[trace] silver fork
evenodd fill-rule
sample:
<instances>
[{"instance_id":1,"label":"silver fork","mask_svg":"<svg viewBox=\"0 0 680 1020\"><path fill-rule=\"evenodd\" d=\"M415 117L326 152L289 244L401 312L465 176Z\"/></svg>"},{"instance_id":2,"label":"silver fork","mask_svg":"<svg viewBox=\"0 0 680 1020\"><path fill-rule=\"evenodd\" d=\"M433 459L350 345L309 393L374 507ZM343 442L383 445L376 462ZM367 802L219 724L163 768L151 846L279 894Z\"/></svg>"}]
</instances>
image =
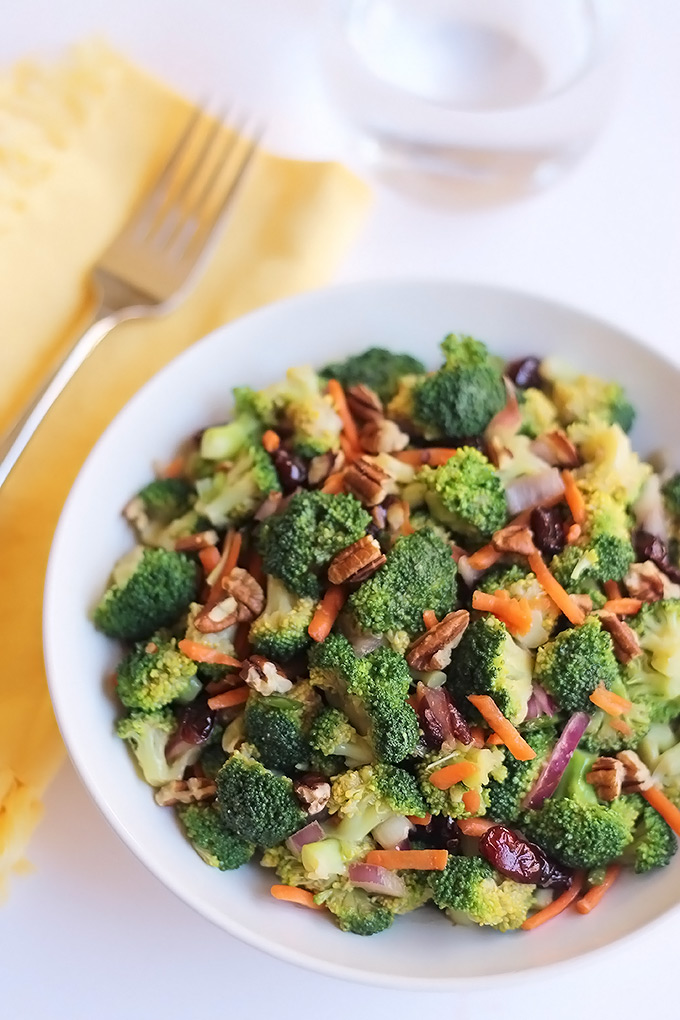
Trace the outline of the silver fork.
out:
<instances>
[{"instance_id":1,"label":"silver fork","mask_svg":"<svg viewBox=\"0 0 680 1020\"><path fill-rule=\"evenodd\" d=\"M262 132L245 132L245 122L226 135L223 119L209 117L201 108L194 109L162 173L116 239L93 268L93 282L98 303L93 323L69 350L0 443L0 487L4 482L45 415L83 362L109 332L122 321L161 315L183 298L217 234L256 151Z\"/></svg>"}]
</instances>

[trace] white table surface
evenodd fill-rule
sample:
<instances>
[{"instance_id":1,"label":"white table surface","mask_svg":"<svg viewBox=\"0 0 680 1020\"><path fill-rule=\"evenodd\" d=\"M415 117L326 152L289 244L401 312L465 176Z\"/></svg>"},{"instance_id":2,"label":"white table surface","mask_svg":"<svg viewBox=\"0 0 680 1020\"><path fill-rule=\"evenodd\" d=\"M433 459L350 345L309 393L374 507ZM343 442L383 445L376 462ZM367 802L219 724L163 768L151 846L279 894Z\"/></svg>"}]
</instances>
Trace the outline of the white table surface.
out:
<instances>
[{"instance_id":1,"label":"white table surface","mask_svg":"<svg viewBox=\"0 0 680 1020\"><path fill-rule=\"evenodd\" d=\"M677 945L680 940L680 912L610 954L563 971L491 991L425 995L354 986L294 968L248 948L198 917L151 876L110 830L67 763L47 795L45 817L30 848L35 874L16 880L10 900L0 911L0 1015L12 1020L135 1018L173 1020L207 1016L287 1018L407 1015L426 1016L434 1010L463 1019L489 1011L508 1020L544 1012L557 1020L580 1011L620 1018L676 1012ZM629 52L621 99L606 132L586 160L555 188L529 200L493 209L455 212L419 206L390 192L378 191L373 217L338 275L343 280L400 275L442 275L504 284L562 299L617 322L680 359L680 120L678 116L680 9L674 0L625 3L630 17ZM3 63L32 50L50 50L92 32L100 33L194 95L235 96L271 123L270 141L289 152L322 156L338 154L339 138L326 107L315 61L313 0L24 0L4 10L0 57ZM542 984L527 994L527 982Z\"/></svg>"}]
</instances>

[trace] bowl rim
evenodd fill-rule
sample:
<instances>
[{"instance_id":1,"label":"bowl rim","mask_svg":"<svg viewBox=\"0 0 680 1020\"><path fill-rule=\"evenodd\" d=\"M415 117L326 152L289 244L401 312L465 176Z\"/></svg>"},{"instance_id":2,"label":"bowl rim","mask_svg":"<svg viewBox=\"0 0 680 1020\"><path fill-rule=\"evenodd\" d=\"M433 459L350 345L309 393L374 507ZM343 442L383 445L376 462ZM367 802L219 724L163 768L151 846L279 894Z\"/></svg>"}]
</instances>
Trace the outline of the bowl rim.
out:
<instances>
[{"instance_id":1,"label":"bowl rim","mask_svg":"<svg viewBox=\"0 0 680 1020\"><path fill-rule=\"evenodd\" d=\"M269 318L276 319L279 310L324 303L328 294L352 294L362 291L419 288L459 287L491 297L519 298L551 310L578 316L591 324L615 332L680 376L680 365L654 347L647 344L616 323L563 301L520 288L455 278L404 276L371 279L331 285L277 300L221 325L189 345L166 363L146 381L118 411L96 440L82 464L63 505L52 539L43 589L42 622L43 654L48 687L56 720L70 760L87 792L116 835L154 877L201 917L248 945L283 961L332 978L392 989L448 992L495 987L558 974L575 963L598 958L668 920L680 907L680 902L670 905L634 930L618 935L601 945L575 952L569 958L550 963L530 965L518 970L485 975L441 977L415 977L363 971L342 963L314 958L258 933L207 904L199 903L171 869L158 862L110 808L100 789L88 780L88 763L77 742L69 739L68 712L53 679L57 672L49 609L57 597L56 553L66 529L71 506L75 501L87 469L98 458L100 447L130 408L144 402L152 391L163 386L165 377L195 349L244 322L261 320L265 329Z\"/></svg>"}]
</instances>

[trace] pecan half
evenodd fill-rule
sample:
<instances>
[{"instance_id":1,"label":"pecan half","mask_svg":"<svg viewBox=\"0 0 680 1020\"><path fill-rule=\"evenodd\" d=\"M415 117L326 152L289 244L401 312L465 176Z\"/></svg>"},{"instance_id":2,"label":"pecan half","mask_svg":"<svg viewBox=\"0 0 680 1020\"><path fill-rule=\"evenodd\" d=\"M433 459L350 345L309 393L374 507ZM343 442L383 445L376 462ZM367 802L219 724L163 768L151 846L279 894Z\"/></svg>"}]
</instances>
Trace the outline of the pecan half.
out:
<instances>
[{"instance_id":1,"label":"pecan half","mask_svg":"<svg viewBox=\"0 0 680 1020\"><path fill-rule=\"evenodd\" d=\"M643 562L632 564L624 579L624 583L630 596L646 602L658 601L663 598L680 598L680 585L674 584L653 561L647 560Z\"/></svg>"},{"instance_id":2,"label":"pecan half","mask_svg":"<svg viewBox=\"0 0 680 1020\"><path fill-rule=\"evenodd\" d=\"M368 534L339 552L330 563L328 569L328 578L331 584L338 585L344 583L359 584L376 572L386 561L386 557L376 539Z\"/></svg>"},{"instance_id":3,"label":"pecan half","mask_svg":"<svg viewBox=\"0 0 680 1020\"><path fill-rule=\"evenodd\" d=\"M448 614L438 623L427 631L414 641L407 653L406 658L409 665L412 669L422 671L441 670L450 664L453 649L458 645L469 623L470 616L467 610L459 610Z\"/></svg>"},{"instance_id":4,"label":"pecan half","mask_svg":"<svg viewBox=\"0 0 680 1020\"><path fill-rule=\"evenodd\" d=\"M622 792L626 794L640 793L650 788L653 784L649 769L634 751L626 750L617 754L617 758L624 768L624 774Z\"/></svg>"},{"instance_id":5,"label":"pecan half","mask_svg":"<svg viewBox=\"0 0 680 1020\"><path fill-rule=\"evenodd\" d=\"M613 801L621 794L625 773L624 764L617 758L602 756L593 763L591 771L586 774L586 781L593 786L599 798L605 801Z\"/></svg>"},{"instance_id":6,"label":"pecan half","mask_svg":"<svg viewBox=\"0 0 680 1020\"><path fill-rule=\"evenodd\" d=\"M642 649L638 637L631 627L613 613L607 610L597 612L602 626L612 637L615 655L620 662L626 664L642 653Z\"/></svg>"},{"instance_id":7,"label":"pecan half","mask_svg":"<svg viewBox=\"0 0 680 1020\"><path fill-rule=\"evenodd\" d=\"M587 615L591 613L593 608L592 598L587 593L581 593L579 594L573 594L570 596L572 601L576 603L583 612Z\"/></svg>"},{"instance_id":8,"label":"pecan half","mask_svg":"<svg viewBox=\"0 0 680 1020\"><path fill-rule=\"evenodd\" d=\"M218 533L215 530L211 529L205 531L199 532L176 539L174 547L175 551L188 552L198 551L212 545L216 545L219 539Z\"/></svg>"},{"instance_id":9,"label":"pecan half","mask_svg":"<svg viewBox=\"0 0 680 1020\"><path fill-rule=\"evenodd\" d=\"M537 456L551 465L566 468L571 468L579 466L581 462L577 449L563 430L555 430L540 435L531 445L531 451Z\"/></svg>"},{"instance_id":10,"label":"pecan half","mask_svg":"<svg viewBox=\"0 0 680 1020\"><path fill-rule=\"evenodd\" d=\"M202 633L217 633L233 625L238 619L239 606L234 596L228 596L214 604L207 604L197 615L194 622L196 629Z\"/></svg>"},{"instance_id":11,"label":"pecan half","mask_svg":"<svg viewBox=\"0 0 680 1020\"><path fill-rule=\"evenodd\" d=\"M527 556L536 551L531 529L525 525L511 524L495 532L492 537L492 543L497 552L510 553Z\"/></svg>"},{"instance_id":12,"label":"pecan half","mask_svg":"<svg viewBox=\"0 0 680 1020\"><path fill-rule=\"evenodd\" d=\"M287 693L293 686L291 681L274 663L259 655L253 655L242 663L240 675L248 686L264 696Z\"/></svg>"},{"instance_id":13,"label":"pecan half","mask_svg":"<svg viewBox=\"0 0 680 1020\"><path fill-rule=\"evenodd\" d=\"M366 457L359 457L347 470L344 477L345 488L366 506L370 507L383 502L387 495L392 483L391 476L375 463Z\"/></svg>"},{"instance_id":14,"label":"pecan half","mask_svg":"<svg viewBox=\"0 0 680 1020\"><path fill-rule=\"evenodd\" d=\"M409 436L399 428L396 422L384 418L373 422L367 422L360 431L360 438L361 446L371 454L391 453L403 450L409 443Z\"/></svg>"},{"instance_id":15,"label":"pecan half","mask_svg":"<svg viewBox=\"0 0 680 1020\"><path fill-rule=\"evenodd\" d=\"M222 582L222 586L227 593L235 599L238 605L237 622L250 622L263 612L265 601L264 591L256 579L245 569L235 566L230 573Z\"/></svg>"},{"instance_id":16,"label":"pecan half","mask_svg":"<svg viewBox=\"0 0 680 1020\"><path fill-rule=\"evenodd\" d=\"M346 389L346 397L349 409L353 416L360 422L369 422L376 421L384 417L384 409L381 399L373 389L363 384L358 384Z\"/></svg>"},{"instance_id":17,"label":"pecan half","mask_svg":"<svg viewBox=\"0 0 680 1020\"><path fill-rule=\"evenodd\" d=\"M310 486L319 486L332 474L342 470L345 464L345 456L342 450L336 451L328 451L312 458L309 464L308 468L307 479Z\"/></svg>"},{"instance_id":18,"label":"pecan half","mask_svg":"<svg viewBox=\"0 0 680 1020\"><path fill-rule=\"evenodd\" d=\"M327 805L331 794L330 784L326 778L318 774L308 773L294 780L294 792L300 803L310 816L316 815L323 811Z\"/></svg>"},{"instance_id":19,"label":"pecan half","mask_svg":"<svg viewBox=\"0 0 680 1020\"><path fill-rule=\"evenodd\" d=\"M155 801L162 806L172 806L178 804L189 804L214 799L216 795L216 785L214 781L206 778L193 777L186 780L174 780L163 785L155 792Z\"/></svg>"}]
</instances>

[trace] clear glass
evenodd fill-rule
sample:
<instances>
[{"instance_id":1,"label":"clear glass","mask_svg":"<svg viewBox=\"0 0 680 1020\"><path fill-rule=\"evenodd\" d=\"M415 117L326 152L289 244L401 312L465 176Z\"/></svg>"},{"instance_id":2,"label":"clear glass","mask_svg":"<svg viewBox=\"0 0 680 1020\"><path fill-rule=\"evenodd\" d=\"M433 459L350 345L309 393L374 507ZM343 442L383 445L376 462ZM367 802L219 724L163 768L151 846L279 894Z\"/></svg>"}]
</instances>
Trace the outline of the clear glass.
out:
<instances>
[{"instance_id":1,"label":"clear glass","mask_svg":"<svg viewBox=\"0 0 680 1020\"><path fill-rule=\"evenodd\" d=\"M331 0L326 9L323 55L324 70L332 96L348 122L356 129L362 155L396 180L415 175L449 185L449 190L489 195L533 189L548 184L583 153L595 137L611 105L616 78L616 3L609 0Z\"/></svg>"}]
</instances>

